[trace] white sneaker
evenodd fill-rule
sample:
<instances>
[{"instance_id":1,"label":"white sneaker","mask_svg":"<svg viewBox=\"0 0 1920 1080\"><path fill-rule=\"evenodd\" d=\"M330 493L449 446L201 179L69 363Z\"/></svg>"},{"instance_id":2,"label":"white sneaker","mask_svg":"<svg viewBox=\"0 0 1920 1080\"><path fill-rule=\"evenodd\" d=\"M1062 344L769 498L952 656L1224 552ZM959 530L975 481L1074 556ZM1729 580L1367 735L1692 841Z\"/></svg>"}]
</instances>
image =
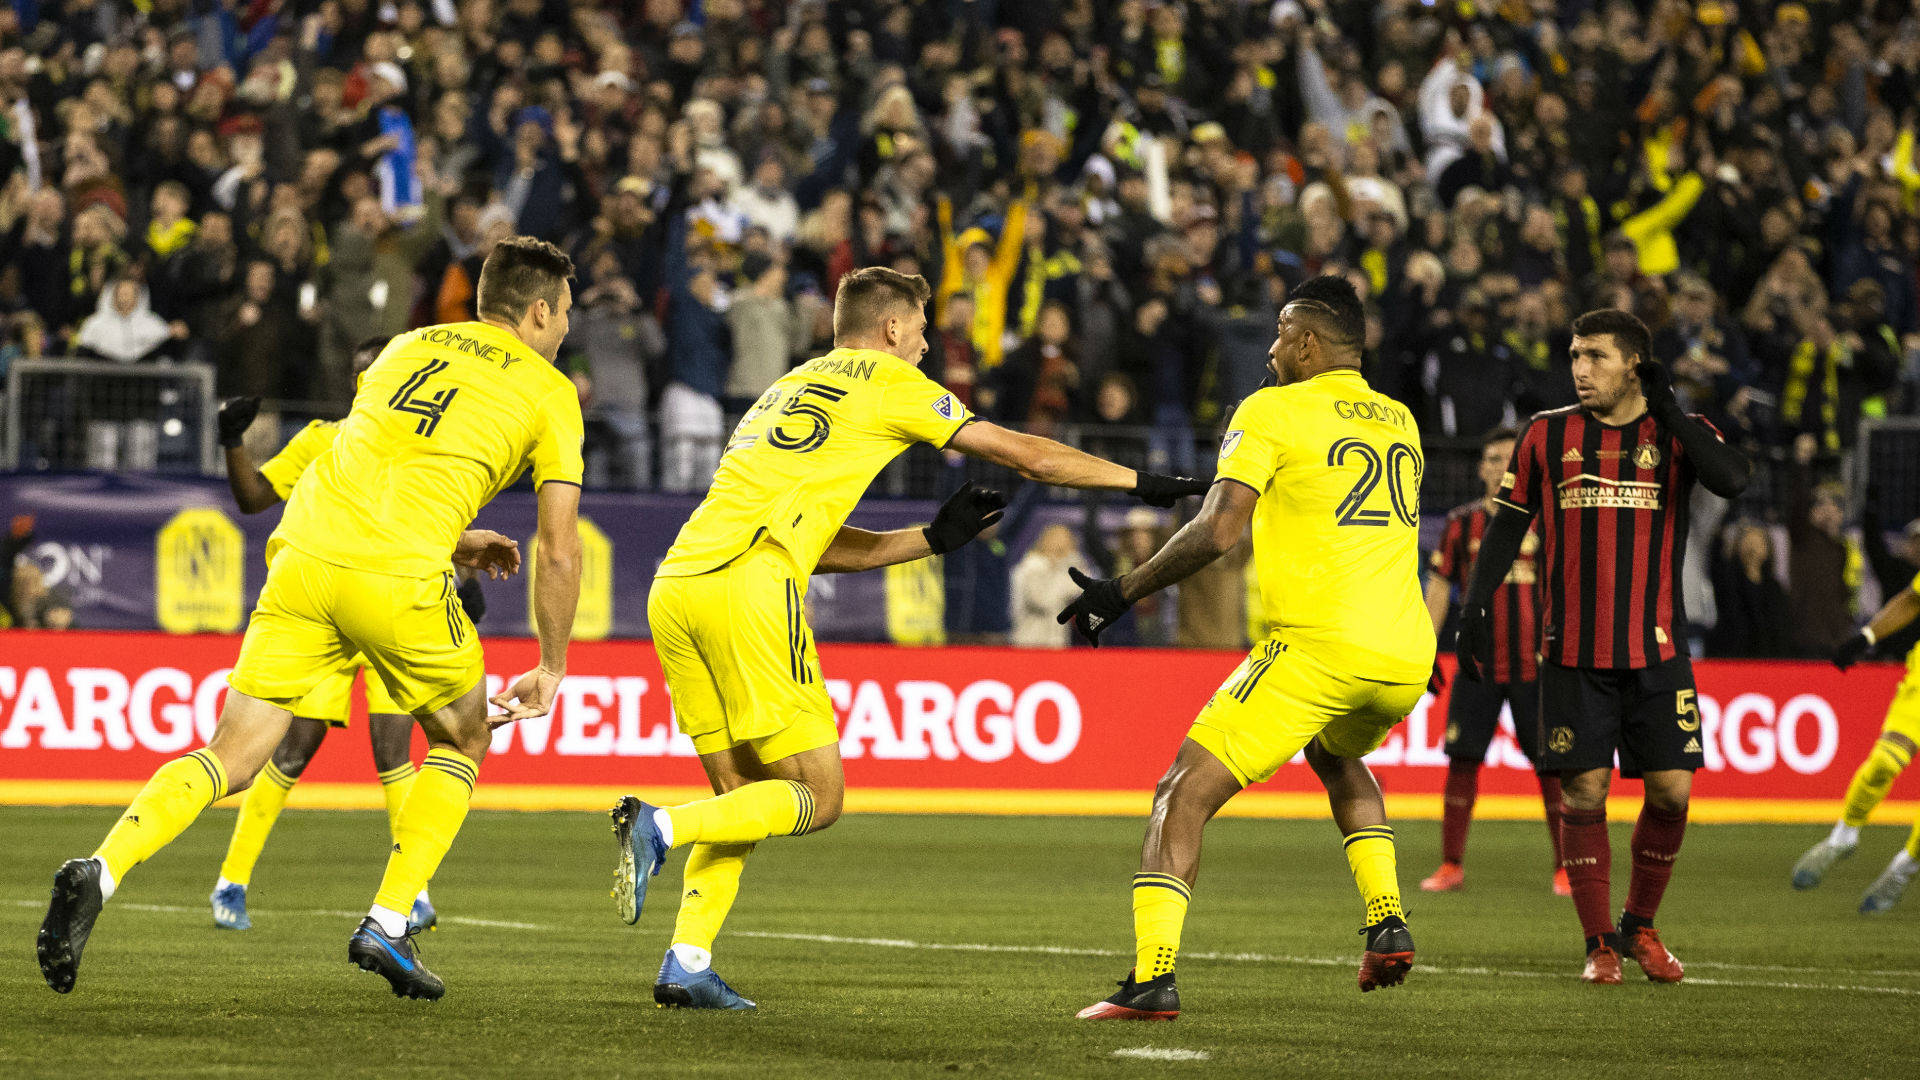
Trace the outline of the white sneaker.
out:
<instances>
[{"instance_id":1,"label":"white sneaker","mask_svg":"<svg viewBox=\"0 0 1920 1080\"><path fill-rule=\"evenodd\" d=\"M1858 845L1839 845L1829 838L1821 841L1808 850L1795 865L1792 872L1792 886L1797 890L1807 890L1817 887L1834 864L1852 855Z\"/></svg>"}]
</instances>

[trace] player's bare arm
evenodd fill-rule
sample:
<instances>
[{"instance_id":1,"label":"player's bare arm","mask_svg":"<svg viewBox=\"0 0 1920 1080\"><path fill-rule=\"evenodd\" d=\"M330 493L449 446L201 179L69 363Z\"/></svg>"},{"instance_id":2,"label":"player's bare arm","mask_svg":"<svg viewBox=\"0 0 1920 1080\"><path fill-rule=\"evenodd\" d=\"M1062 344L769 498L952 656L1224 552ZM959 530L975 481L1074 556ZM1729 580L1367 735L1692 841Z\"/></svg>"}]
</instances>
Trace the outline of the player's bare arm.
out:
<instances>
[{"instance_id":1,"label":"player's bare arm","mask_svg":"<svg viewBox=\"0 0 1920 1080\"><path fill-rule=\"evenodd\" d=\"M243 442L244 434L257 415L261 399L254 397L239 397L222 400L216 418L218 436L224 451L227 476L231 492L239 509L246 514L259 513L283 501L253 461Z\"/></svg>"},{"instance_id":2,"label":"player's bare arm","mask_svg":"<svg viewBox=\"0 0 1920 1080\"><path fill-rule=\"evenodd\" d=\"M1868 656L1879 641L1904 629L1920 616L1920 595L1910 586L1887 601L1866 625L1845 641L1837 648L1833 657L1834 664L1843 671Z\"/></svg>"},{"instance_id":3,"label":"player's bare arm","mask_svg":"<svg viewBox=\"0 0 1920 1080\"><path fill-rule=\"evenodd\" d=\"M1118 579L1094 579L1070 569L1072 580L1083 589L1082 595L1061 612L1057 621L1071 624L1096 647L1100 633L1138 600L1189 577L1227 552L1247 533L1259 495L1253 488L1232 479L1214 482L1198 515L1179 530L1148 562Z\"/></svg>"},{"instance_id":4,"label":"player's bare arm","mask_svg":"<svg viewBox=\"0 0 1920 1080\"><path fill-rule=\"evenodd\" d=\"M948 498L929 525L877 532L842 525L815 568L816 573L853 573L908 562L955 550L1004 517L1005 495L969 481Z\"/></svg>"},{"instance_id":5,"label":"player's bare arm","mask_svg":"<svg viewBox=\"0 0 1920 1080\"><path fill-rule=\"evenodd\" d=\"M455 565L486 574L490 580L500 580L512 577L521 567L521 556L517 542L493 530L470 529L463 532L456 545L452 558Z\"/></svg>"},{"instance_id":6,"label":"player's bare arm","mask_svg":"<svg viewBox=\"0 0 1920 1080\"><path fill-rule=\"evenodd\" d=\"M554 481L541 486L538 493L538 523L535 562L534 613L540 648L540 665L520 676L490 703L504 710L508 721L544 716L551 708L560 681L566 671L568 645L578 601L581 555L577 524L580 488L572 483Z\"/></svg>"},{"instance_id":7,"label":"player's bare arm","mask_svg":"<svg viewBox=\"0 0 1920 1080\"><path fill-rule=\"evenodd\" d=\"M1128 492L1151 504L1169 508L1179 497L1202 494L1207 488L1206 481L1141 472L1115 464L1047 438L1019 433L982 420L964 425L948 445L964 454L1015 470L1025 479L1056 486L1087 490L1108 490Z\"/></svg>"}]
</instances>

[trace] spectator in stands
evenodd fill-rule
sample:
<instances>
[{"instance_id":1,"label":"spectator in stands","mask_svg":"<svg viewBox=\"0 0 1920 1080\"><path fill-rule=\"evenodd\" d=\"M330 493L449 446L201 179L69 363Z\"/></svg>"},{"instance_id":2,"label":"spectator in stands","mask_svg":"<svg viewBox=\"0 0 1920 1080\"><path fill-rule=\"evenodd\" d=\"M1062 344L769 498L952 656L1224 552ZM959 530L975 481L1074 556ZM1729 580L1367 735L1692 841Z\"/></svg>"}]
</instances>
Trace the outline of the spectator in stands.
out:
<instances>
[{"instance_id":1,"label":"spectator in stands","mask_svg":"<svg viewBox=\"0 0 1920 1080\"><path fill-rule=\"evenodd\" d=\"M303 335L296 310L276 300L276 269L271 261L260 259L247 263L242 293L228 301L214 322L219 326L214 353L216 372L216 391L221 398L236 397L280 398L286 394L284 365L295 342Z\"/></svg>"},{"instance_id":2,"label":"spectator in stands","mask_svg":"<svg viewBox=\"0 0 1920 1080\"><path fill-rule=\"evenodd\" d=\"M1067 574L1067 569L1083 559L1076 546L1071 528L1063 524L1052 524L1044 528L1011 572L1011 644L1031 648L1063 648L1071 644L1069 628L1056 621L1060 610L1080 593Z\"/></svg>"},{"instance_id":3,"label":"spectator in stands","mask_svg":"<svg viewBox=\"0 0 1920 1080\"><path fill-rule=\"evenodd\" d=\"M1843 491L1836 483L1818 483L1813 469L1821 447L1815 436L1805 432L1796 437L1788 480L1788 504L1786 514L1789 538L1789 588L1793 649L1798 656L1828 657L1839 643L1852 634L1861 575L1861 554L1843 532L1846 516Z\"/></svg>"},{"instance_id":4,"label":"spectator in stands","mask_svg":"<svg viewBox=\"0 0 1920 1080\"><path fill-rule=\"evenodd\" d=\"M589 486L629 490L644 489L652 484L652 449L647 412L654 373L664 359L667 342L656 319L643 305L631 282L620 271L618 259L610 250L603 249L590 269L594 284L581 292L576 302L567 347L584 362L588 392L584 398L589 429L585 451L586 481Z\"/></svg>"},{"instance_id":5,"label":"spectator in stands","mask_svg":"<svg viewBox=\"0 0 1920 1080\"><path fill-rule=\"evenodd\" d=\"M761 253L750 253L743 259L739 275L740 286L734 293L726 314L731 333L733 353L725 387L725 403L728 414L740 415L779 378L790 369L792 359L811 338L810 329L799 324L801 313L786 299L787 268Z\"/></svg>"},{"instance_id":6,"label":"spectator in stands","mask_svg":"<svg viewBox=\"0 0 1920 1080\"><path fill-rule=\"evenodd\" d=\"M983 414L1011 427L1056 439L1062 426L1077 410L1081 379L1067 306L1059 301L1048 301L1039 312L1037 334L991 371L978 393Z\"/></svg>"},{"instance_id":7,"label":"spectator in stands","mask_svg":"<svg viewBox=\"0 0 1920 1080\"><path fill-rule=\"evenodd\" d=\"M690 228L684 216L668 227L666 275L671 292L666 330L668 342L668 380L659 405L659 427L661 432L662 488L676 492L703 491L717 466L723 434L722 394L731 358L730 332L725 315L727 301L709 248L690 252Z\"/></svg>"},{"instance_id":8,"label":"spectator in stands","mask_svg":"<svg viewBox=\"0 0 1920 1080\"><path fill-rule=\"evenodd\" d=\"M1790 628L1792 606L1786 591L1777 578L1771 532L1763 525L1750 521L1738 521L1729 526L1713 546L1712 579L1717 620L1707 639L1709 656L1778 657L1793 655L1795 646Z\"/></svg>"},{"instance_id":9,"label":"spectator in stands","mask_svg":"<svg viewBox=\"0 0 1920 1080\"><path fill-rule=\"evenodd\" d=\"M188 330L183 322L170 323L153 312L146 287L136 277L122 276L101 292L95 313L83 322L75 339L76 352L120 363L133 363L153 358L171 343L186 337Z\"/></svg>"}]
</instances>

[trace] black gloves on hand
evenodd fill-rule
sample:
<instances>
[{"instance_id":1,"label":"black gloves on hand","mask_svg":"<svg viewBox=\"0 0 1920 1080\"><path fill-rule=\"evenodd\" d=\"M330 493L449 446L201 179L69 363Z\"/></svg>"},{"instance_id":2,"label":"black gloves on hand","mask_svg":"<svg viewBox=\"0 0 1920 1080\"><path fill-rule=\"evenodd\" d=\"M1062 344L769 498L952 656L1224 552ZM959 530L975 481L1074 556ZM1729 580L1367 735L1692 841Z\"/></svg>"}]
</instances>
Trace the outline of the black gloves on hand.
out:
<instances>
[{"instance_id":1,"label":"black gloves on hand","mask_svg":"<svg viewBox=\"0 0 1920 1080\"><path fill-rule=\"evenodd\" d=\"M1094 647L1098 647L1100 634L1130 609L1132 603L1124 598L1118 579L1095 579L1083 574L1076 568L1070 568L1068 572L1073 583L1082 589L1082 594L1059 613L1057 623L1070 624Z\"/></svg>"},{"instance_id":2,"label":"black gloves on hand","mask_svg":"<svg viewBox=\"0 0 1920 1080\"><path fill-rule=\"evenodd\" d=\"M1155 474L1142 471L1137 473L1137 483L1130 493L1147 504L1163 508L1172 508L1179 498L1192 495L1205 495L1212 482L1189 477Z\"/></svg>"},{"instance_id":3,"label":"black gloves on hand","mask_svg":"<svg viewBox=\"0 0 1920 1080\"><path fill-rule=\"evenodd\" d=\"M1001 492L982 487L969 480L945 501L930 524L922 529L933 554L944 554L965 545L987 528L998 522L1004 515L1007 499Z\"/></svg>"},{"instance_id":4,"label":"black gloves on hand","mask_svg":"<svg viewBox=\"0 0 1920 1080\"><path fill-rule=\"evenodd\" d=\"M481 582L477 576L463 581L457 586L457 595L463 609L469 620L477 624L484 616L487 606Z\"/></svg>"},{"instance_id":5,"label":"black gloves on hand","mask_svg":"<svg viewBox=\"0 0 1920 1080\"><path fill-rule=\"evenodd\" d=\"M1843 672L1856 663L1866 658L1873 648L1873 643L1867 635L1867 631L1863 629L1850 636L1835 649L1832 660L1837 669Z\"/></svg>"},{"instance_id":6,"label":"black gloves on hand","mask_svg":"<svg viewBox=\"0 0 1920 1080\"><path fill-rule=\"evenodd\" d=\"M1670 374L1664 365L1650 360L1643 360L1635 365L1635 373L1639 378L1643 394L1647 402L1649 412L1658 420L1680 415L1681 410L1670 381Z\"/></svg>"},{"instance_id":7,"label":"black gloves on hand","mask_svg":"<svg viewBox=\"0 0 1920 1080\"><path fill-rule=\"evenodd\" d=\"M234 448L241 445L244 434L258 414L261 399L257 397L237 397L223 400L219 406L216 421L220 445L227 448Z\"/></svg>"},{"instance_id":8,"label":"black gloves on hand","mask_svg":"<svg viewBox=\"0 0 1920 1080\"><path fill-rule=\"evenodd\" d=\"M1485 681L1491 677L1492 630L1490 613L1486 605L1462 607L1455 649L1460 674L1475 682Z\"/></svg>"}]
</instances>

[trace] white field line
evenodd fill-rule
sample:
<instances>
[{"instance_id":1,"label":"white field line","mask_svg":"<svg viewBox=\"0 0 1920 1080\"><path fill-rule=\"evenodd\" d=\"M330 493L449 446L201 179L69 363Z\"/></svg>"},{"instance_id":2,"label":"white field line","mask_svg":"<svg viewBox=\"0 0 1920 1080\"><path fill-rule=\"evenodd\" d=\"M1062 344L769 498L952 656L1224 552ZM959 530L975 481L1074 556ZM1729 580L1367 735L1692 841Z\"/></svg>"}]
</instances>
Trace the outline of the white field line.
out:
<instances>
[{"instance_id":1,"label":"white field line","mask_svg":"<svg viewBox=\"0 0 1920 1080\"><path fill-rule=\"evenodd\" d=\"M926 951L1119 958L1134 956L1130 951L1081 947L979 943L924 942L907 939L738 930L732 936L760 939ZM1848 984L1688 977L1689 985L1860 992L1920 997L1920 988ZM1185 952L1183 958L1189 960L1322 967L1350 967L1353 959L1247 952ZM1920 977L1920 970L1858 970L1721 963L1695 965L1728 970L1795 971L1805 974L1862 977ZM1520 978L1569 979L1564 972L1509 970L1480 966L1419 964L1417 971L1428 974ZM453 925L532 931L556 929L543 924L443 915L440 921ZM144 912L211 916L209 907L120 902L115 907ZM266 909L262 914L338 918L361 918L362 912L330 909ZM10 905L19 908L43 908L47 901L16 899Z\"/></svg>"},{"instance_id":2,"label":"white field line","mask_svg":"<svg viewBox=\"0 0 1920 1080\"><path fill-rule=\"evenodd\" d=\"M1157 1048L1149 1046L1114 1050L1110 1056L1117 1058L1127 1058L1164 1061L1202 1061L1210 1059L1210 1054L1204 1051L1174 1048Z\"/></svg>"}]
</instances>

